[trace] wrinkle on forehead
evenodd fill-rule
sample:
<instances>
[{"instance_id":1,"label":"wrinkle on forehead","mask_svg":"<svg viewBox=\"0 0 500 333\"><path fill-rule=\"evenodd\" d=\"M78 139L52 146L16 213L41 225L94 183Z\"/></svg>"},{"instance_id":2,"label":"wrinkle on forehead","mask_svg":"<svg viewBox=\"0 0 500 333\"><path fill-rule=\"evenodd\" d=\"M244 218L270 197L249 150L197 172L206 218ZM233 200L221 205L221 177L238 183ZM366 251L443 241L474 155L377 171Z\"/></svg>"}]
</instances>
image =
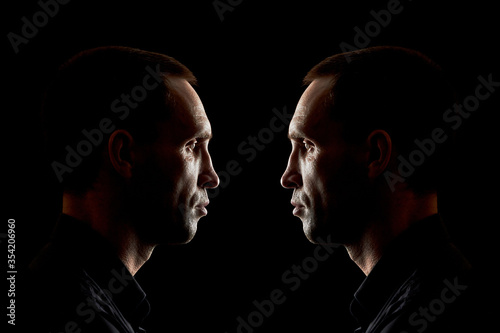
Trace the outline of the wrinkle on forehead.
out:
<instances>
[{"instance_id":1,"label":"wrinkle on forehead","mask_svg":"<svg viewBox=\"0 0 500 333\"><path fill-rule=\"evenodd\" d=\"M314 80L307 88L302 95L300 99L296 108L296 115L304 115L308 114L312 111L318 109L323 106L325 99L330 92L332 81L332 77L322 77Z\"/></svg>"},{"instance_id":2,"label":"wrinkle on forehead","mask_svg":"<svg viewBox=\"0 0 500 333\"><path fill-rule=\"evenodd\" d=\"M323 77L314 80L303 93L298 103L293 117L290 124L289 132L290 136L302 136L306 137L318 135L323 136L328 129L325 122L327 116L325 112L324 103L325 99L329 94L332 81L332 77Z\"/></svg>"},{"instance_id":3,"label":"wrinkle on forehead","mask_svg":"<svg viewBox=\"0 0 500 333\"><path fill-rule=\"evenodd\" d=\"M190 112L194 118L207 118L207 116L204 108L201 102L201 101L195 103L195 105L191 106L191 112Z\"/></svg>"},{"instance_id":4,"label":"wrinkle on forehead","mask_svg":"<svg viewBox=\"0 0 500 333\"><path fill-rule=\"evenodd\" d=\"M187 80L180 78L170 78L171 89L177 100L177 106L175 109L175 121L172 123L173 131L179 139L183 138L198 137L211 138L211 126L199 96L191 85Z\"/></svg>"}]
</instances>

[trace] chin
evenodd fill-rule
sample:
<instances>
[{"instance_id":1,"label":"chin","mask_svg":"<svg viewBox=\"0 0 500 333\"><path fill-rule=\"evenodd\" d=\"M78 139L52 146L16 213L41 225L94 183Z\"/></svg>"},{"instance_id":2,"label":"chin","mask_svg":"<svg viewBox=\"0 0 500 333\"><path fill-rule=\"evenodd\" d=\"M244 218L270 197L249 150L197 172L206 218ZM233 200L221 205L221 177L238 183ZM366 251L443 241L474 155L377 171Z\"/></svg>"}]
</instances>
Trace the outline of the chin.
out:
<instances>
[{"instance_id":1,"label":"chin","mask_svg":"<svg viewBox=\"0 0 500 333\"><path fill-rule=\"evenodd\" d=\"M320 242L319 238L323 239L328 235L323 235L323 233L318 230L315 226L305 225L303 227L304 233L306 237L309 241L310 242L314 244L318 244Z\"/></svg>"},{"instance_id":2,"label":"chin","mask_svg":"<svg viewBox=\"0 0 500 333\"><path fill-rule=\"evenodd\" d=\"M182 214L172 216L171 214L164 214L160 217L158 213L155 217L152 216L148 219L142 219L137 225L137 230L141 238L145 243L157 245L164 245L187 244L193 239L197 231L197 223L199 219L189 214L182 215Z\"/></svg>"},{"instance_id":3,"label":"chin","mask_svg":"<svg viewBox=\"0 0 500 333\"><path fill-rule=\"evenodd\" d=\"M336 244L343 244L349 241L356 232L350 229L353 227L352 222L339 217L333 218L327 215L322 217L306 218L303 219L303 230L306 237L311 243L316 244L325 243L327 239Z\"/></svg>"},{"instance_id":4,"label":"chin","mask_svg":"<svg viewBox=\"0 0 500 333\"><path fill-rule=\"evenodd\" d=\"M323 238L325 237L324 232L324 227L326 224L324 220L321 216L321 212L316 209L307 209L302 216L300 216L303 226L303 231L306 237L311 243L315 244L319 243L317 242L318 237Z\"/></svg>"},{"instance_id":5,"label":"chin","mask_svg":"<svg viewBox=\"0 0 500 333\"><path fill-rule=\"evenodd\" d=\"M166 232L167 239L166 243L171 244L186 244L192 241L197 231L197 223L199 219L193 216L182 216L182 218L171 224L171 225Z\"/></svg>"},{"instance_id":6,"label":"chin","mask_svg":"<svg viewBox=\"0 0 500 333\"><path fill-rule=\"evenodd\" d=\"M166 230L161 230L161 234L154 236L154 242L159 245L163 244L168 245L179 245L186 244L192 241L196 233L196 228L185 226L186 227L169 228Z\"/></svg>"},{"instance_id":7,"label":"chin","mask_svg":"<svg viewBox=\"0 0 500 333\"><path fill-rule=\"evenodd\" d=\"M316 244L318 243L317 238L318 240L318 237L324 238L323 234L318 226L318 224L316 220L309 218L304 218L302 219L303 227L303 231L306 237L311 243Z\"/></svg>"},{"instance_id":8,"label":"chin","mask_svg":"<svg viewBox=\"0 0 500 333\"><path fill-rule=\"evenodd\" d=\"M192 241L196 234L197 230L197 225L196 221L192 221L194 222L191 222L187 225L185 225L184 232L180 235L178 244L186 244Z\"/></svg>"}]
</instances>

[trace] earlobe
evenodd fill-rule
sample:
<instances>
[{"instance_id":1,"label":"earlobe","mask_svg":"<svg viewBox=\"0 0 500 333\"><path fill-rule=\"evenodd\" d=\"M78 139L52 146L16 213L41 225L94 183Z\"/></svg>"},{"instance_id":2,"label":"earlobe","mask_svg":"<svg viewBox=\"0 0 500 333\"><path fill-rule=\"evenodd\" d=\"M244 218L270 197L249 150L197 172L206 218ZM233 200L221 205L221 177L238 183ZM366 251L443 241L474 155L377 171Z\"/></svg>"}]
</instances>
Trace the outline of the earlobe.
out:
<instances>
[{"instance_id":1,"label":"earlobe","mask_svg":"<svg viewBox=\"0 0 500 333\"><path fill-rule=\"evenodd\" d=\"M110 136L108 140L108 156L111 163L116 172L125 178L130 178L132 175L132 171L134 163L134 155L132 151L133 139L131 135L128 131L120 129L113 132Z\"/></svg>"},{"instance_id":2,"label":"earlobe","mask_svg":"<svg viewBox=\"0 0 500 333\"><path fill-rule=\"evenodd\" d=\"M371 132L367 140L368 148L369 146L369 161L368 165L369 171L369 175L370 179L374 179L384 172L388 165L392 154L392 141L390 136L387 132L383 130L378 129Z\"/></svg>"}]
</instances>

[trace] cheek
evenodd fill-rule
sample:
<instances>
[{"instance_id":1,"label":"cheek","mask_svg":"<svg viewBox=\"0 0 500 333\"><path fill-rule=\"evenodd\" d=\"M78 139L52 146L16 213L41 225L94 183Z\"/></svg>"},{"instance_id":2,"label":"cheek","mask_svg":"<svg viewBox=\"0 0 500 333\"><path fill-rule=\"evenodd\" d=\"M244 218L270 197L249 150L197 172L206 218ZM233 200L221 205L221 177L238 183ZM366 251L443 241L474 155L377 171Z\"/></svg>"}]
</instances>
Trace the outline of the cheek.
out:
<instances>
[{"instance_id":1,"label":"cheek","mask_svg":"<svg viewBox=\"0 0 500 333\"><path fill-rule=\"evenodd\" d=\"M301 191L299 191L300 198L306 206L311 207L314 211L320 206L322 206L322 201L325 196L325 184L324 173L322 169L321 165L318 165L317 160L311 161L306 160L302 165L301 169L303 185Z\"/></svg>"},{"instance_id":2,"label":"cheek","mask_svg":"<svg viewBox=\"0 0 500 333\"><path fill-rule=\"evenodd\" d=\"M187 189L192 189L196 190L197 180L197 168L191 163L186 163L180 171L179 176L178 182L184 187Z\"/></svg>"},{"instance_id":3,"label":"cheek","mask_svg":"<svg viewBox=\"0 0 500 333\"><path fill-rule=\"evenodd\" d=\"M173 181L175 188L175 193L179 196L188 196L197 190L198 169L194 159L189 157L181 156L179 158L180 160L172 170L171 168Z\"/></svg>"},{"instance_id":4,"label":"cheek","mask_svg":"<svg viewBox=\"0 0 500 333\"><path fill-rule=\"evenodd\" d=\"M179 196L181 196L185 189L190 184L192 176L192 163L185 158L180 151L170 150L168 151L163 151L155 156L148 164L147 170L145 170L145 177L147 177L151 188L155 190L150 194L161 196L164 200L176 202Z\"/></svg>"},{"instance_id":5,"label":"cheek","mask_svg":"<svg viewBox=\"0 0 500 333\"><path fill-rule=\"evenodd\" d=\"M343 179L342 170L342 160L341 156L322 154L318 154L314 159L306 160L304 164L303 180L304 182L304 191L316 206L322 206L323 208L336 205L336 197L340 189L339 182Z\"/></svg>"}]
</instances>

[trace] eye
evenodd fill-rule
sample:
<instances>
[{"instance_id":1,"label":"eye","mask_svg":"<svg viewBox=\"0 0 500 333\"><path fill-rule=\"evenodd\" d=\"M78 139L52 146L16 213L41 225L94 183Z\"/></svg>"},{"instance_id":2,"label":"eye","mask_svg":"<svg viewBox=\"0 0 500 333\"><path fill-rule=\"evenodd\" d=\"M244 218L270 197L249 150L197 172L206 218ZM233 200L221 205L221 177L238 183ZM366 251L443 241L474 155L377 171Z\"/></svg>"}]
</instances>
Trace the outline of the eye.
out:
<instances>
[{"instance_id":1,"label":"eye","mask_svg":"<svg viewBox=\"0 0 500 333\"><path fill-rule=\"evenodd\" d=\"M196 148L197 141L191 141L193 142L189 142L186 146L187 149L192 151L193 150Z\"/></svg>"},{"instance_id":2,"label":"eye","mask_svg":"<svg viewBox=\"0 0 500 333\"><path fill-rule=\"evenodd\" d=\"M305 147L306 151L310 151L313 147L313 145L306 141L304 141L303 143L304 145L304 149Z\"/></svg>"}]
</instances>

